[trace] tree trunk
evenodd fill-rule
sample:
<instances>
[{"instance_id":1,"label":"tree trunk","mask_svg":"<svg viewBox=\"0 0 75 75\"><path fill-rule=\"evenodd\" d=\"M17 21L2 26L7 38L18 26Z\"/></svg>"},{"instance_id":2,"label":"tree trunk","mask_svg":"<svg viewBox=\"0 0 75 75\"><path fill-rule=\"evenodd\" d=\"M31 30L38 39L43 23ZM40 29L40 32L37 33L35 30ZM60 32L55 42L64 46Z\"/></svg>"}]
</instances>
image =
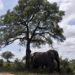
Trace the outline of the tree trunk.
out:
<instances>
[{"instance_id":1,"label":"tree trunk","mask_svg":"<svg viewBox=\"0 0 75 75\"><path fill-rule=\"evenodd\" d=\"M30 54L31 52L30 47L30 43L28 41L26 48L26 68L29 69L30 65Z\"/></svg>"},{"instance_id":2,"label":"tree trunk","mask_svg":"<svg viewBox=\"0 0 75 75\"><path fill-rule=\"evenodd\" d=\"M9 59L7 59L7 64L9 61Z\"/></svg>"}]
</instances>

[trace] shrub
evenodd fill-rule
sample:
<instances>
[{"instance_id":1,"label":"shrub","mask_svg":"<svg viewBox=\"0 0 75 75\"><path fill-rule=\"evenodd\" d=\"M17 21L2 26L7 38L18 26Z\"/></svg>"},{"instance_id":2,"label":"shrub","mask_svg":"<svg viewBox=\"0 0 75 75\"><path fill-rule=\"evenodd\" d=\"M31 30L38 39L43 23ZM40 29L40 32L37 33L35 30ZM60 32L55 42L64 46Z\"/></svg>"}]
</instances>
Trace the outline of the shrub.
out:
<instances>
[{"instance_id":1,"label":"shrub","mask_svg":"<svg viewBox=\"0 0 75 75\"><path fill-rule=\"evenodd\" d=\"M61 64L60 69L61 67L61 72L64 73L73 74L73 71L71 67L70 66L70 61L69 63L68 59L63 59L65 60L61 60Z\"/></svg>"},{"instance_id":2,"label":"shrub","mask_svg":"<svg viewBox=\"0 0 75 75\"><path fill-rule=\"evenodd\" d=\"M3 59L0 59L0 71L3 70Z\"/></svg>"},{"instance_id":3,"label":"shrub","mask_svg":"<svg viewBox=\"0 0 75 75\"><path fill-rule=\"evenodd\" d=\"M25 70L25 64L21 61L17 59L16 59L13 65L14 65L15 70L21 71Z\"/></svg>"}]
</instances>

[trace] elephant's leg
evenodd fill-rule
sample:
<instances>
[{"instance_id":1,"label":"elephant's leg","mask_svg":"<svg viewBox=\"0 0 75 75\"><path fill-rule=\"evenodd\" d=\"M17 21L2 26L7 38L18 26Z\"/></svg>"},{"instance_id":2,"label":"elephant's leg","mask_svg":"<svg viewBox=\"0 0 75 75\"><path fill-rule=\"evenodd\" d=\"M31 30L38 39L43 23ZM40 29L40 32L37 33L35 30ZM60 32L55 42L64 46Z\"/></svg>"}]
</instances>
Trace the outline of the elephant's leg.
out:
<instances>
[{"instance_id":1,"label":"elephant's leg","mask_svg":"<svg viewBox=\"0 0 75 75\"><path fill-rule=\"evenodd\" d=\"M56 67L58 73L59 71L60 73L60 63L59 59L56 60L57 64L57 69Z\"/></svg>"},{"instance_id":2,"label":"elephant's leg","mask_svg":"<svg viewBox=\"0 0 75 75\"><path fill-rule=\"evenodd\" d=\"M50 73L54 72L54 67L55 67L53 59L49 64L48 66L49 70L49 72L52 72Z\"/></svg>"}]
</instances>

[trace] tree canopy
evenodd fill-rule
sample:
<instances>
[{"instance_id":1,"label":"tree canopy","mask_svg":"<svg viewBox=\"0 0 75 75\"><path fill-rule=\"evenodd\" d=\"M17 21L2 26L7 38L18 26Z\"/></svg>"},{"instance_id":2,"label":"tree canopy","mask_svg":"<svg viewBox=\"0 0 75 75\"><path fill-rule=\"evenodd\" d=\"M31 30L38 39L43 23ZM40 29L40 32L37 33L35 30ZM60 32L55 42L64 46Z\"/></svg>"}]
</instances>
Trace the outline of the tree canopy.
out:
<instances>
[{"instance_id":1,"label":"tree canopy","mask_svg":"<svg viewBox=\"0 0 75 75\"><path fill-rule=\"evenodd\" d=\"M13 58L14 54L9 51L6 51L2 53L1 56L8 61L9 61L9 59Z\"/></svg>"},{"instance_id":2,"label":"tree canopy","mask_svg":"<svg viewBox=\"0 0 75 75\"><path fill-rule=\"evenodd\" d=\"M59 10L59 8L56 3L54 3L52 4L45 0L19 0L18 4L13 10L13 11L8 10L7 13L8 14L6 14L1 18L3 21L2 28L1 26L0 30L2 30L1 35L3 32L3 38L4 36L3 42L9 43L12 42L17 39L20 39L20 41L25 43L27 41L24 41L28 39L26 38L31 39L31 42L35 44L37 44L37 46L41 44L41 43L43 44L45 43L52 44L52 40L51 37L52 37L58 40L62 41L64 40L64 36L62 35L63 31L63 29L59 27L58 22L60 22L62 19L63 14L64 16L64 12Z\"/></svg>"},{"instance_id":3,"label":"tree canopy","mask_svg":"<svg viewBox=\"0 0 75 75\"><path fill-rule=\"evenodd\" d=\"M26 54L27 58L29 56L31 51L30 50L30 44L32 44L35 48L35 46L40 47L41 44L46 44L46 43L51 45L53 43L52 38L56 39L60 41L66 40L65 39L65 38L63 34L63 29L59 27L58 23L62 20L62 16L64 15L64 12L59 10L59 8L56 3L51 3L46 0L19 0L17 5L16 6L12 11L8 10L6 14L2 16L0 20L1 24L0 29L0 44L2 45L6 44L4 45L7 45L18 39L20 40L21 44L26 44Z\"/></svg>"}]
</instances>

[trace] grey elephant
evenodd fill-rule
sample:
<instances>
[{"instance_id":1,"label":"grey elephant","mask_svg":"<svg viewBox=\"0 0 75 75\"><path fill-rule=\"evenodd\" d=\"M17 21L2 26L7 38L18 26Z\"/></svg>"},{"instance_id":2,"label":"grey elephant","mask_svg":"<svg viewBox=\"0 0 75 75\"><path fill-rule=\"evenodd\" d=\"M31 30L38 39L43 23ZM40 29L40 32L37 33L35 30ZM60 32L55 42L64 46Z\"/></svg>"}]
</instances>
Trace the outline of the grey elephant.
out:
<instances>
[{"instance_id":1,"label":"grey elephant","mask_svg":"<svg viewBox=\"0 0 75 75\"><path fill-rule=\"evenodd\" d=\"M36 52L31 55L31 64L32 68L45 68L49 69L50 72L57 71L61 70L60 69L59 55L57 51L55 50L49 50L46 52Z\"/></svg>"}]
</instances>

